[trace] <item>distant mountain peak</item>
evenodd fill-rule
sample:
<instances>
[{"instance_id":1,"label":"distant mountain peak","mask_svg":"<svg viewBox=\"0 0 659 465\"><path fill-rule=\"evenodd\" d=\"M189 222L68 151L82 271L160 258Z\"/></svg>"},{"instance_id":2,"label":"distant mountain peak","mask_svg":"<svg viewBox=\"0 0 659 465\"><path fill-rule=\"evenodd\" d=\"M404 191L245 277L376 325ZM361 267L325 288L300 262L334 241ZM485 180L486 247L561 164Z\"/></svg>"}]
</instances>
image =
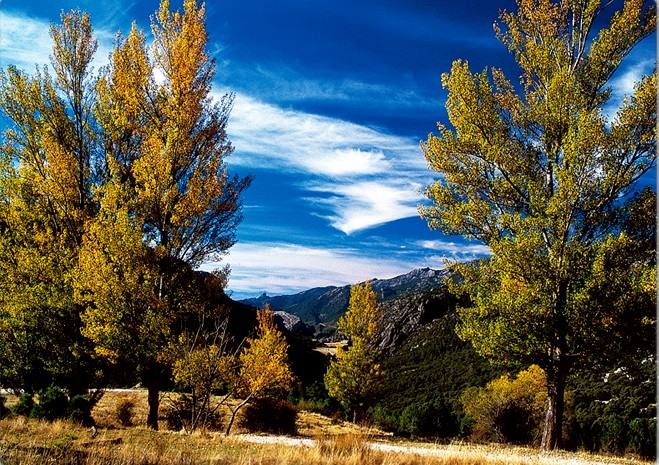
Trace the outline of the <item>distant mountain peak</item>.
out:
<instances>
[{"instance_id":1,"label":"distant mountain peak","mask_svg":"<svg viewBox=\"0 0 659 465\"><path fill-rule=\"evenodd\" d=\"M350 285L342 286L330 286L313 288L295 294L274 296L268 296L265 291L258 298L245 299L240 301L257 307L269 304L273 310L284 311L300 317L304 322L313 324L326 323L333 324L345 311L348 304L350 292ZM395 277L382 279L374 278L369 280L380 302L385 302L403 295L431 290L441 287L448 271L423 267Z\"/></svg>"}]
</instances>

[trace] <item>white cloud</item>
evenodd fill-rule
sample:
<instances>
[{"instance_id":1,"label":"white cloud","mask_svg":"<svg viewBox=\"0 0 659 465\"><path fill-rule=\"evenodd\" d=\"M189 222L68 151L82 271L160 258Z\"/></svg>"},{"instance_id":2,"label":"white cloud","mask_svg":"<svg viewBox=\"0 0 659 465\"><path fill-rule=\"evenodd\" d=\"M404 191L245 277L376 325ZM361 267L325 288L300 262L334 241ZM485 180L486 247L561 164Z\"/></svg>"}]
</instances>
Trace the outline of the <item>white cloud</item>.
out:
<instances>
[{"instance_id":1,"label":"white cloud","mask_svg":"<svg viewBox=\"0 0 659 465\"><path fill-rule=\"evenodd\" d=\"M415 244L425 249L440 251L452 256L455 258L455 256L464 256L476 258L476 257L481 256L491 255L491 251L489 247L483 244L475 243L458 243L450 241L440 240L422 240L415 243Z\"/></svg>"},{"instance_id":2,"label":"white cloud","mask_svg":"<svg viewBox=\"0 0 659 465\"><path fill-rule=\"evenodd\" d=\"M30 70L34 69L35 64L41 65L49 63L49 53L51 45L51 41L47 22L30 18L0 10L0 66L4 68L11 64L23 69Z\"/></svg>"},{"instance_id":3,"label":"white cloud","mask_svg":"<svg viewBox=\"0 0 659 465\"><path fill-rule=\"evenodd\" d=\"M379 108L385 107L391 109L411 108L415 109L433 107L437 104L435 99L420 94L413 79L407 78L405 88L397 87L371 82L366 82L348 78L332 80L311 79L290 66L280 65L271 65L267 68L257 65L250 64L244 65L238 63L234 66L223 70L225 75L230 73L232 82L250 82L250 91L260 95L266 95L279 101L305 101L310 100L317 101L344 102L357 102L361 105L375 105Z\"/></svg>"},{"instance_id":4,"label":"white cloud","mask_svg":"<svg viewBox=\"0 0 659 465\"><path fill-rule=\"evenodd\" d=\"M301 186L311 192L325 194L321 196L310 195L305 198L312 204L323 207L323 212L315 214L326 218L333 227L347 234L396 220L417 215L416 205L421 201L420 188L431 180L417 142L410 138L388 134L378 130L346 121L278 107L258 101L240 93L236 99L229 126L229 132L236 148L230 164L252 167L276 167L305 174L306 180Z\"/></svg>"},{"instance_id":5,"label":"white cloud","mask_svg":"<svg viewBox=\"0 0 659 465\"><path fill-rule=\"evenodd\" d=\"M333 226L347 234L386 223L398 219L417 216L417 205L421 200L419 184L413 182L388 179L380 179L376 181L360 181L342 184L330 183L324 183L310 184L308 188L313 191L329 194L327 198L311 198L314 202L330 210L329 214L321 215L327 217Z\"/></svg>"},{"instance_id":6,"label":"white cloud","mask_svg":"<svg viewBox=\"0 0 659 465\"><path fill-rule=\"evenodd\" d=\"M386 159L382 151L374 151L362 150L357 148L334 149L332 156L313 158L307 162L312 172L324 173L330 176L361 175L369 175L381 173L389 169L391 165L390 161Z\"/></svg>"},{"instance_id":7,"label":"white cloud","mask_svg":"<svg viewBox=\"0 0 659 465\"><path fill-rule=\"evenodd\" d=\"M25 71L31 72L36 65L49 65L52 46L52 42L49 32L50 24L47 20L28 17L14 12L0 11L0 67L4 68L9 65L13 65ZM101 29L95 29L94 34L98 42L98 48L91 65L97 70L108 62L108 57L113 47L113 32Z\"/></svg>"},{"instance_id":8,"label":"white cloud","mask_svg":"<svg viewBox=\"0 0 659 465\"><path fill-rule=\"evenodd\" d=\"M611 80L609 84L612 91L611 98L603 111L605 116L608 121L613 121L618 110L626 97L632 96L634 89L634 85L638 83L644 76L651 73L655 65L655 59L641 59L629 65L625 68L621 67L619 71ZM623 62L623 66L628 63Z\"/></svg>"},{"instance_id":9,"label":"white cloud","mask_svg":"<svg viewBox=\"0 0 659 465\"><path fill-rule=\"evenodd\" d=\"M293 293L314 287L351 284L374 278L388 278L409 272L417 263L389 258L377 258L364 256L351 249L331 249L310 247L292 244L274 243L238 243L230 251L223 263L230 263L232 270L228 287L240 297L256 295L264 291L272 294ZM215 267L216 263L202 265L202 269L209 270Z\"/></svg>"},{"instance_id":10,"label":"white cloud","mask_svg":"<svg viewBox=\"0 0 659 465\"><path fill-rule=\"evenodd\" d=\"M323 206L323 211L314 213L325 218L334 227L347 234L391 221L416 215L416 203L421 200L418 191L421 185L429 183L430 177L416 139L395 135L373 128L343 120L279 107L242 94L237 94L229 125L229 134L237 150L235 155L229 160L230 164L257 168L284 169L305 174L305 183L313 186L308 197L311 207ZM33 69L34 64L48 64L51 45L48 21L26 17L16 13L0 11L0 65L13 64L28 71ZM113 33L98 28L95 33L100 43L93 64L96 69L107 62L113 41ZM364 83L350 83L343 87L352 88L369 85ZM213 96L218 97L221 93L214 89ZM156 72L156 80L163 78Z\"/></svg>"},{"instance_id":11,"label":"white cloud","mask_svg":"<svg viewBox=\"0 0 659 465\"><path fill-rule=\"evenodd\" d=\"M237 151L230 163L234 165L261 167L274 165L278 167L314 175L331 177L378 174L388 169L394 161L418 168L425 165L422 160L415 160L419 155L417 141L404 137L392 135L361 125L342 120L279 107L259 101L244 94L237 94L229 125L229 133ZM213 95L217 98L222 94L217 90Z\"/></svg>"},{"instance_id":12,"label":"white cloud","mask_svg":"<svg viewBox=\"0 0 659 465\"><path fill-rule=\"evenodd\" d=\"M618 98L632 94L634 90L634 85L639 82L642 77L650 73L655 65L654 60L647 59L639 61L630 66L618 77L612 81L611 86L614 93Z\"/></svg>"}]
</instances>

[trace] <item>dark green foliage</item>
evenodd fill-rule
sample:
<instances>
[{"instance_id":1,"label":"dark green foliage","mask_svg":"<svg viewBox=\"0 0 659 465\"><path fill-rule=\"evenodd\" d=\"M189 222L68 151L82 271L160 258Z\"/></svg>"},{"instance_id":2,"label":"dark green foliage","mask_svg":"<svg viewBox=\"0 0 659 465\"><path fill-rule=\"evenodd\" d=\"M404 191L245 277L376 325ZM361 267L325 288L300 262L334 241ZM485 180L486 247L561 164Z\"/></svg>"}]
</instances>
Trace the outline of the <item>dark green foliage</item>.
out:
<instances>
[{"instance_id":1,"label":"dark green foliage","mask_svg":"<svg viewBox=\"0 0 659 465\"><path fill-rule=\"evenodd\" d=\"M6 416L9 412L9 411L5 404L6 400L4 396L0 395L0 419Z\"/></svg>"},{"instance_id":2,"label":"dark green foliage","mask_svg":"<svg viewBox=\"0 0 659 465\"><path fill-rule=\"evenodd\" d=\"M400 431L410 434L412 436L424 436L435 431L436 430L434 422L435 418L429 405L425 404L411 404L403 410L400 418L399 427Z\"/></svg>"},{"instance_id":3,"label":"dark green foliage","mask_svg":"<svg viewBox=\"0 0 659 465\"><path fill-rule=\"evenodd\" d=\"M245 408L241 421L241 426L251 432L257 432L292 435L296 434L296 429L297 409L289 402L281 400L269 398L263 398L249 404Z\"/></svg>"},{"instance_id":4,"label":"dark green foliage","mask_svg":"<svg viewBox=\"0 0 659 465\"><path fill-rule=\"evenodd\" d=\"M79 394L72 397L69 401L67 412L67 416L70 420L83 425L88 426L94 423L91 415L91 411L95 402L91 400L89 396Z\"/></svg>"},{"instance_id":5,"label":"dark green foliage","mask_svg":"<svg viewBox=\"0 0 659 465\"><path fill-rule=\"evenodd\" d=\"M15 404L11 410L14 415L29 416L34 406L34 402L33 395L27 392L22 392L19 397L17 404Z\"/></svg>"},{"instance_id":6,"label":"dark green foliage","mask_svg":"<svg viewBox=\"0 0 659 465\"><path fill-rule=\"evenodd\" d=\"M458 338L454 330L456 318L454 312L449 312L414 333L399 346L381 360L384 377L377 395L378 405L369 410L369 419L384 429L398 433L429 437L449 437L469 434L469 424L464 418L459 399L463 389L472 386L483 386L501 372L474 351L471 346Z\"/></svg>"},{"instance_id":7,"label":"dark green foliage","mask_svg":"<svg viewBox=\"0 0 659 465\"><path fill-rule=\"evenodd\" d=\"M38 403L34 405L30 413L31 417L48 420L51 421L60 418L65 418L67 415L69 400L66 391L61 388L55 386L51 386L44 390L39 391L38 396Z\"/></svg>"},{"instance_id":8,"label":"dark green foliage","mask_svg":"<svg viewBox=\"0 0 659 465\"><path fill-rule=\"evenodd\" d=\"M384 377L378 397L384 406L400 412L408 405L413 404L434 403L439 397L450 404L458 405L460 395L467 386L482 386L499 374L499 370L493 367L482 357L476 354L470 345L460 340L454 330L456 318L454 314L447 314L431 323L414 334L381 361Z\"/></svg>"},{"instance_id":9,"label":"dark green foliage","mask_svg":"<svg viewBox=\"0 0 659 465\"><path fill-rule=\"evenodd\" d=\"M433 403L412 403L400 411L389 409L380 404L369 409L368 413L370 420L384 430L407 436L418 437L451 438L459 435L461 418L451 406L441 400L437 400Z\"/></svg>"},{"instance_id":10,"label":"dark green foliage","mask_svg":"<svg viewBox=\"0 0 659 465\"><path fill-rule=\"evenodd\" d=\"M656 454L656 450L655 446L656 442L656 418L634 418L629 424L629 450L643 457L652 457Z\"/></svg>"},{"instance_id":11,"label":"dark green foliage","mask_svg":"<svg viewBox=\"0 0 659 465\"><path fill-rule=\"evenodd\" d=\"M387 408L380 404L378 404L368 409L367 414L370 420L376 425L382 429L389 432L395 432L399 431L399 413Z\"/></svg>"},{"instance_id":12,"label":"dark green foliage","mask_svg":"<svg viewBox=\"0 0 659 465\"><path fill-rule=\"evenodd\" d=\"M337 402L329 397L326 389L322 381L318 381L306 386L299 382L289 394L288 401L297 405L298 409L308 411L319 413L328 416L337 411L342 407Z\"/></svg>"},{"instance_id":13,"label":"dark green foliage","mask_svg":"<svg viewBox=\"0 0 659 465\"><path fill-rule=\"evenodd\" d=\"M626 367L606 370L602 369L576 372L570 382L570 387L573 397L573 418L569 427L572 432L570 445L575 448L621 454L627 452L633 452L646 457L654 457L655 452L656 408L656 367L653 357L647 357L644 361L635 363L636 367Z\"/></svg>"},{"instance_id":14,"label":"dark green foliage","mask_svg":"<svg viewBox=\"0 0 659 465\"><path fill-rule=\"evenodd\" d=\"M458 436L464 438L470 436L475 426L475 422L473 418L466 414L459 417L458 428Z\"/></svg>"}]
</instances>

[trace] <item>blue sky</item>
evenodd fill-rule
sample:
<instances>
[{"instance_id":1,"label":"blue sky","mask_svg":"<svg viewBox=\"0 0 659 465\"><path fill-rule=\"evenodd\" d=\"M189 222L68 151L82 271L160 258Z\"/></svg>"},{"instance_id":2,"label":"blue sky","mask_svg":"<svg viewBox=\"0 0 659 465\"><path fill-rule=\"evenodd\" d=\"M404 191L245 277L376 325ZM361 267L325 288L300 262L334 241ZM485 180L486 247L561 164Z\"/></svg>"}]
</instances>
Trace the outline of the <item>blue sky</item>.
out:
<instances>
[{"instance_id":1,"label":"blue sky","mask_svg":"<svg viewBox=\"0 0 659 465\"><path fill-rule=\"evenodd\" d=\"M429 230L415 210L423 200L420 190L433 179L418 145L439 121L446 121L440 76L456 58L467 59L474 70L497 65L512 78L519 74L505 48L494 37L492 24L501 8L513 9L513 1L363 1L225 0L207 2L209 49L218 62L214 93L233 91L237 95L228 131L237 151L227 160L232 172L254 175L254 181L244 198L244 220L238 231L238 242L224 259L233 269L228 289L237 297L295 292L320 285L340 285L377 277L391 277L421 266L442 267L444 258L465 260L488 254L486 246ZM58 19L60 11L77 7L90 12L100 45L95 66L105 64L116 30L127 31L133 18L148 32L149 18L159 1L23 0L0 0L0 67L12 64L31 71L35 63L47 63L50 45L47 24ZM631 89L633 82L653 68L655 57L655 36L640 43L611 81L613 93L611 112Z\"/></svg>"}]
</instances>

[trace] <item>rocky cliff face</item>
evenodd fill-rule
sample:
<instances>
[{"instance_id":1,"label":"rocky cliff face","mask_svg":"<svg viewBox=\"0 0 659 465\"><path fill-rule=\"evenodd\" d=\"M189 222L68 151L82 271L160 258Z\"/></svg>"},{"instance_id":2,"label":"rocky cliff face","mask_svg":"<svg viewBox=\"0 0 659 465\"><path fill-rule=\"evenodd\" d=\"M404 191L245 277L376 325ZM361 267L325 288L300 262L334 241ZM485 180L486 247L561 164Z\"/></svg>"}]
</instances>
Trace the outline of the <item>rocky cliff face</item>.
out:
<instances>
[{"instance_id":1,"label":"rocky cliff face","mask_svg":"<svg viewBox=\"0 0 659 465\"><path fill-rule=\"evenodd\" d=\"M447 293L445 286L431 291L412 293L381 303L382 315L380 322L380 330L378 338L378 345L381 350L387 351L400 344L411 335L437 319L454 312L455 308L455 299Z\"/></svg>"},{"instance_id":2,"label":"rocky cliff face","mask_svg":"<svg viewBox=\"0 0 659 465\"><path fill-rule=\"evenodd\" d=\"M295 333L302 335L313 335L314 329L313 327L308 325L302 321L300 317L284 311L273 311L274 315L275 323L288 332Z\"/></svg>"}]
</instances>

